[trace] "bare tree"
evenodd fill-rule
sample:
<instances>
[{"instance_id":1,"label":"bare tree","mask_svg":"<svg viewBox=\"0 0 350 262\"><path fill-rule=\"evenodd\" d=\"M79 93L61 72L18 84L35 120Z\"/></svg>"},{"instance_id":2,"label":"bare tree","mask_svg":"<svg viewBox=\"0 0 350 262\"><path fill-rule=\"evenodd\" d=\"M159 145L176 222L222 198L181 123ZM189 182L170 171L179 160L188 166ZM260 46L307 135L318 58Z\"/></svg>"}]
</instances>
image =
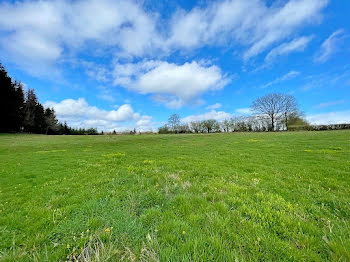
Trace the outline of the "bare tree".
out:
<instances>
[{"instance_id":1,"label":"bare tree","mask_svg":"<svg viewBox=\"0 0 350 262\"><path fill-rule=\"evenodd\" d=\"M254 112L259 115L268 117L270 121L270 130L274 131L276 126L276 122L280 120L284 112L285 106L285 95L277 93L272 93L274 94L269 94L262 97L256 99L253 103L251 107L253 112Z\"/></svg>"},{"instance_id":2,"label":"bare tree","mask_svg":"<svg viewBox=\"0 0 350 262\"><path fill-rule=\"evenodd\" d=\"M178 126L178 133L189 133L191 132L189 127L188 124L182 124Z\"/></svg>"},{"instance_id":3,"label":"bare tree","mask_svg":"<svg viewBox=\"0 0 350 262\"><path fill-rule=\"evenodd\" d=\"M229 123L231 131L236 131L238 119L237 116L235 117L230 118Z\"/></svg>"},{"instance_id":4,"label":"bare tree","mask_svg":"<svg viewBox=\"0 0 350 262\"><path fill-rule=\"evenodd\" d=\"M189 123L189 126L192 131L196 133L199 133L201 129L201 123L198 121L193 121Z\"/></svg>"},{"instance_id":5,"label":"bare tree","mask_svg":"<svg viewBox=\"0 0 350 262\"><path fill-rule=\"evenodd\" d=\"M288 127L289 119L293 116L299 115L298 110L298 108L296 100L294 96L286 94L285 96L284 94L283 109L283 114L285 129L288 130Z\"/></svg>"},{"instance_id":6,"label":"bare tree","mask_svg":"<svg viewBox=\"0 0 350 262\"><path fill-rule=\"evenodd\" d=\"M229 132L231 127L231 125L230 120L225 119L225 120L221 122L222 130L223 128L224 132Z\"/></svg>"},{"instance_id":7,"label":"bare tree","mask_svg":"<svg viewBox=\"0 0 350 262\"><path fill-rule=\"evenodd\" d=\"M201 123L203 127L204 128L205 128L208 133L210 133L214 130L212 129L216 129L217 127L217 121L213 119L208 119L210 120L203 120Z\"/></svg>"},{"instance_id":8,"label":"bare tree","mask_svg":"<svg viewBox=\"0 0 350 262\"><path fill-rule=\"evenodd\" d=\"M168 122L168 126L169 126L171 131L177 131L178 128L180 124L180 116L177 114L173 114L169 117Z\"/></svg>"}]
</instances>

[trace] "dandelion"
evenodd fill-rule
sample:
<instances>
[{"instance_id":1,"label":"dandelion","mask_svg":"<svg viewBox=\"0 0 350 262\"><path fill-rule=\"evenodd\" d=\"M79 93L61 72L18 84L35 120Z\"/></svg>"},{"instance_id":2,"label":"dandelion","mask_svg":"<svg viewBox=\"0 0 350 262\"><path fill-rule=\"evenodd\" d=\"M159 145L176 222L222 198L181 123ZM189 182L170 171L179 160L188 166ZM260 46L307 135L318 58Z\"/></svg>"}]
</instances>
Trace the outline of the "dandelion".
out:
<instances>
[{"instance_id":1,"label":"dandelion","mask_svg":"<svg viewBox=\"0 0 350 262\"><path fill-rule=\"evenodd\" d=\"M66 246L68 250L70 248L70 244L68 244Z\"/></svg>"},{"instance_id":2,"label":"dandelion","mask_svg":"<svg viewBox=\"0 0 350 262\"><path fill-rule=\"evenodd\" d=\"M105 231L107 233L111 232L110 231L110 228L106 228Z\"/></svg>"},{"instance_id":3,"label":"dandelion","mask_svg":"<svg viewBox=\"0 0 350 262\"><path fill-rule=\"evenodd\" d=\"M182 234L185 235L187 233L184 231L182 231Z\"/></svg>"}]
</instances>

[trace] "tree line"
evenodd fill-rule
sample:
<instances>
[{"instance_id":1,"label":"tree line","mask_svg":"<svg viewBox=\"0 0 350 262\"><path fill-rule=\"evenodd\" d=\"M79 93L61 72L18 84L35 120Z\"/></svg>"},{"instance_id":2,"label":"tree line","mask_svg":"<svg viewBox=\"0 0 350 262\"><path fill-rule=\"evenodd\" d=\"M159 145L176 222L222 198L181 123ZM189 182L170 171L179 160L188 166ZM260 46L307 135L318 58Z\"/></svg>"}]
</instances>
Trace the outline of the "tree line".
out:
<instances>
[{"instance_id":1,"label":"tree line","mask_svg":"<svg viewBox=\"0 0 350 262\"><path fill-rule=\"evenodd\" d=\"M300 110L294 96L288 94L272 93L258 98L253 102L250 108L252 114L248 116L237 116L221 121L213 119L198 121L192 121L188 123L182 123L179 115L174 114L169 117L167 124L159 128L158 132L162 134L171 133L204 133L227 132L253 132L276 131L316 130L325 130L350 129L350 124L313 126L309 124L305 119L303 114Z\"/></svg>"},{"instance_id":2,"label":"tree line","mask_svg":"<svg viewBox=\"0 0 350 262\"><path fill-rule=\"evenodd\" d=\"M29 88L25 93L22 83L11 78L2 64L0 62L0 133L23 132L41 134L65 134L69 135L88 134L98 134L97 130L93 128L87 129L82 129L84 128L77 129L70 127L65 123L58 122L55 112L53 108L46 108L39 102L34 90Z\"/></svg>"}]
</instances>

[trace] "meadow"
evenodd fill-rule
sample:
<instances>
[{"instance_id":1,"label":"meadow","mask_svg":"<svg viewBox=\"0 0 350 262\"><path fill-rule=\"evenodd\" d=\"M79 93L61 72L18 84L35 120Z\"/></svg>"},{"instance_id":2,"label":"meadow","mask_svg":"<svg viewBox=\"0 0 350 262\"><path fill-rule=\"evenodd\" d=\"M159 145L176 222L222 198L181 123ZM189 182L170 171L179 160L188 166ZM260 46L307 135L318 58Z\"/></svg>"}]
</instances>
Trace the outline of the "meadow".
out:
<instances>
[{"instance_id":1,"label":"meadow","mask_svg":"<svg viewBox=\"0 0 350 262\"><path fill-rule=\"evenodd\" d=\"M82 136L8 135L0 135L0 261L253 261L350 261L350 131L325 131L318 132L244 133L186 135Z\"/></svg>"}]
</instances>

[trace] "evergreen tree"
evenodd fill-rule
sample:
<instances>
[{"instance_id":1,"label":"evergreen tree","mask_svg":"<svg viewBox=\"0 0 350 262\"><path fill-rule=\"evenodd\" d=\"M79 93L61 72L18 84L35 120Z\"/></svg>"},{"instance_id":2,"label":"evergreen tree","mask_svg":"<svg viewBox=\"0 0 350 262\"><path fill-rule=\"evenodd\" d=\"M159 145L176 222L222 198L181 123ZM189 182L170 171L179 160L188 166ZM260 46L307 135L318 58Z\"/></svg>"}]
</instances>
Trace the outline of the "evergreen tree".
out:
<instances>
[{"instance_id":1,"label":"evergreen tree","mask_svg":"<svg viewBox=\"0 0 350 262\"><path fill-rule=\"evenodd\" d=\"M23 85L19 82L16 81L14 84L14 94L13 105L12 114L11 118L13 119L13 131L18 132L23 128L24 114L24 104L25 106L24 96Z\"/></svg>"},{"instance_id":2,"label":"evergreen tree","mask_svg":"<svg viewBox=\"0 0 350 262\"><path fill-rule=\"evenodd\" d=\"M63 134L68 135L70 134L70 129L67 124L68 123L64 122L63 129Z\"/></svg>"},{"instance_id":3,"label":"evergreen tree","mask_svg":"<svg viewBox=\"0 0 350 262\"><path fill-rule=\"evenodd\" d=\"M22 125L23 109L23 89L21 84L17 82L13 83L11 77L8 76L7 72L0 62L0 113L1 111L0 118L0 132L14 132L19 131Z\"/></svg>"},{"instance_id":4,"label":"evergreen tree","mask_svg":"<svg viewBox=\"0 0 350 262\"><path fill-rule=\"evenodd\" d=\"M45 132L47 127L45 119L45 114L44 107L39 103L37 103L35 107L34 114L34 128L33 132L36 133L43 133Z\"/></svg>"},{"instance_id":5,"label":"evergreen tree","mask_svg":"<svg viewBox=\"0 0 350 262\"><path fill-rule=\"evenodd\" d=\"M53 108L52 109L48 108L45 111L45 115L44 113L46 126L45 134L55 134L58 130L58 121L56 118L55 112Z\"/></svg>"},{"instance_id":6,"label":"evergreen tree","mask_svg":"<svg viewBox=\"0 0 350 262\"><path fill-rule=\"evenodd\" d=\"M24 131L29 132L35 132L35 115L36 107L38 103L36 95L33 89L29 89L26 93L25 105L24 110Z\"/></svg>"}]
</instances>

